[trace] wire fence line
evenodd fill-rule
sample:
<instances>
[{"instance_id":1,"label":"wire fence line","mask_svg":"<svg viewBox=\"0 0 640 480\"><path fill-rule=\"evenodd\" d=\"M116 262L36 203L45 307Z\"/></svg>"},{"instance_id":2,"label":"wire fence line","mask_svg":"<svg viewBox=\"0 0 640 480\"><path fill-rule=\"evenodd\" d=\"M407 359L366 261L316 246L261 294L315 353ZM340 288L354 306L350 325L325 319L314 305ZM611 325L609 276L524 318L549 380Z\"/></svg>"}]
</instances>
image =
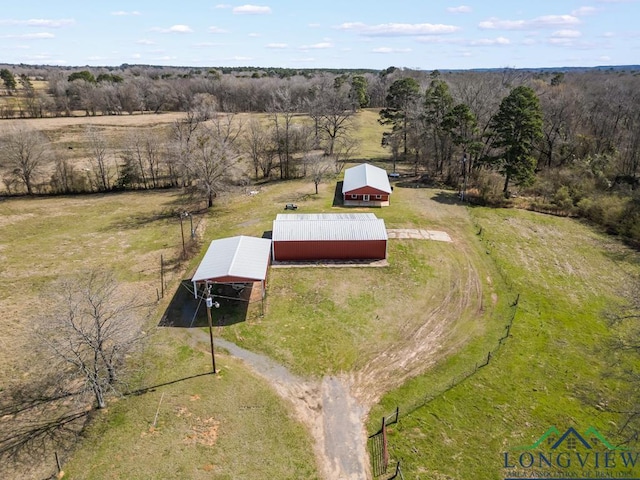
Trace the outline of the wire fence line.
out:
<instances>
[{"instance_id":1,"label":"wire fence line","mask_svg":"<svg viewBox=\"0 0 640 480\"><path fill-rule=\"evenodd\" d=\"M503 346L511 334L511 329L517 313L520 300L520 293L516 293L513 301L510 306L511 310L506 322L503 333L498 339L493 348L486 352L480 360L476 362L462 373L452 378L444 388L429 392L409 406L403 407L401 415L406 416L436 400L477 373L483 368L489 365L493 357ZM398 423L400 419L400 408L396 407L395 412L389 416L383 417L381 430L370 436L371 458L374 477L390 480L399 478L405 480L398 460L395 471L389 477L387 472L389 461L389 447L386 441L386 426L392 423ZM494 257L493 262L501 279L510 291L513 292L513 283L501 263ZM490 241L484 238L482 227L476 223L477 233L488 255L492 255L495 245Z\"/></svg>"}]
</instances>

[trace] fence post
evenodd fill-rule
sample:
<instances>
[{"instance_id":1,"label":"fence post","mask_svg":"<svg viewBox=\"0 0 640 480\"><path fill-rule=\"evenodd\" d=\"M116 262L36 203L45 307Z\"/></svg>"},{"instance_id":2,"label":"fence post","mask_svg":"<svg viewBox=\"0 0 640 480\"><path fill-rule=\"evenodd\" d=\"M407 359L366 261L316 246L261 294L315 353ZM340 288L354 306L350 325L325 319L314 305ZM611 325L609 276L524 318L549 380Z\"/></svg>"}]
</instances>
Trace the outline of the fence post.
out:
<instances>
[{"instance_id":1,"label":"fence post","mask_svg":"<svg viewBox=\"0 0 640 480\"><path fill-rule=\"evenodd\" d=\"M161 253L161 294L161 298L164 298L164 265L163 256Z\"/></svg>"},{"instance_id":2,"label":"fence post","mask_svg":"<svg viewBox=\"0 0 640 480\"><path fill-rule=\"evenodd\" d=\"M386 419L383 415L382 420L382 426L383 448L383 471L386 473L387 468L389 459L388 450L387 438L386 431Z\"/></svg>"}]
</instances>

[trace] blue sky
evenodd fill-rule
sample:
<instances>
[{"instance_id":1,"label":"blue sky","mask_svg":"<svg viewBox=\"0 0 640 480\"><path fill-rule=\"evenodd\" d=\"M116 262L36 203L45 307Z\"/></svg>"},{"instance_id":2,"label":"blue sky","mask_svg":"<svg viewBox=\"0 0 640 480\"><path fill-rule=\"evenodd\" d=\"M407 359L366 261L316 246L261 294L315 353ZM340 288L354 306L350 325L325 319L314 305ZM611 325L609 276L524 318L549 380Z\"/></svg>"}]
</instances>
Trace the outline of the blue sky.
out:
<instances>
[{"instance_id":1,"label":"blue sky","mask_svg":"<svg viewBox=\"0 0 640 480\"><path fill-rule=\"evenodd\" d=\"M298 68L360 68L383 69L390 66L423 69L511 68L640 64L640 0L540 0L534 1L450 0L322 0L268 0L255 3L223 3L196 0L133 0L125 1L81 0L15 0L3 3L0 13L0 63L18 63L74 66L136 64L213 67L218 66L244 66Z\"/></svg>"}]
</instances>

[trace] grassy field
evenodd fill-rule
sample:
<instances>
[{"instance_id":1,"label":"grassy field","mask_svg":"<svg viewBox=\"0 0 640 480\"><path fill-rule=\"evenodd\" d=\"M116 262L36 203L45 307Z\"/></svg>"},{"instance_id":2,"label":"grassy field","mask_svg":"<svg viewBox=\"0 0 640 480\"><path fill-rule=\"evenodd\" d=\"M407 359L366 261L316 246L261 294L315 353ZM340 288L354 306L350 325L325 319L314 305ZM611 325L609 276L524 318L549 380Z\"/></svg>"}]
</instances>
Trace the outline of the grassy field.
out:
<instances>
[{"instance_id":1,"label":"grassy field","mask_svg":"<svg viewBox=\"0 0 640 480\"><path fill-rule=\"evenodd\" d=\"M454 241L390 240L388 267L316 268L271 268L264 313L258 301L231 324L214 332L251 351L262 352L301 376L316 379L328 374L349 374L358 380L360 398L373 402L387 392L371 414L370 433L378 429L380 416L401 407L401 420L389 434L393 460L401 460L406 478L501 478L501 452L513 445L530 444L551 425L580 427L592 425L611 437L618 419L595 408L596 404L619 399L616 380L602 377L608 371L607 330L599 312L614 301L627 272L638 270L638 257L576 221L513 210L470 208L457 202L454 192L396 187L390 207L374 210L389 228L416 228L446 231ZM158 303L151 327L156 326L180 280L190 278L211 240L234 235L262 236L286 202L298 203L298 213L341 212L333 204L336 178L321 184L318 196L312 181L299 180L250 186L256 196L240 189L219 197L211 211L194 215L199 247L187 261L181 263L180 211L196 211L178 192L130 193L57 198L13 199L0 202L0 270L0 315L7 321L0 338L0 386L26 382L38 373L28 368L33 346L29 343L31 323L38 320L39 297L52 279L93 267L111 265L131 291L151 300L158 299L160 255L167 262L167 296ZM309 435L269 385L221 351L219 376L203 375L209 367L208 345L186 329L161 328L151 337L139 386L154 387L142 395L123 397L97 414L76 454L64 459L67 478L242 478L318 478ZM358 117L361 153L385 168L376 112L365 111ZM493 351L490 364L442 395L438 395L484 360L488 352ZM515 311L509 338L499 350L496 346ZM63 126L53 126L60 139L68 138ZM237 315L223 307L216 315ZM399 370L391 358L403 357ZM29 478L44 478L46 469Z\"/></svg>"},{"instance_id":2,"label":"grassy field","mask_svg":"<svg viewBox=\"0 0 640 480\"><path fill-rule=\"evenodd\" d=\"M152 376L159 386L142 395L130 397L113 403L106 412L99 412L80 449L65 466L65 479L148 479L153 478L224 479L256 479L273 478L318 479L310 437L304 428L292 418L286 406L263 380L252 374L238 361L219 354L218 375L201 375L210 370L210 359L198 345L191 346L177 339L169 329L157 333L161 338L154 341L153 364L157 374ZM185 378L177 383L162 384Z\"/></svg>"},{"instance_id":3,"label":"grassy field","mask_svg":"<svg viewBox=\"0 0 640 480\"><path fill-rule=\"evenodd\" d=\"M442 395L436 395L447 387L441 380L455 378L462 371L454 356L428 374L387 395L371 417L370 431L379 429L379 417L390 413L399 405L406 413L392 429L389 439L393 460L400 461L406 478L504 478L503 453L518 445L530 445L553 425L563 432L571 426L582 432L592 425L612 442L622 440L618 433L625 417L611 412L625 403L628 387L609 375L622 360L606 346L610 334L601 313L619 302L619 294L633 272L638 273L639 256L576 221L522 211L475 208L471 210L472 219L482 230L481 237L487 251L514 291L521 294L510 336L503 347L495 352L489 365ZM415 410L416 404L435 394L436 399Z\"/></svg>"},{"instance_id":4,"label":"grassy field","mask_svg":"<svg viewBox=\"0 0 640 480\"><path fill-rule=\"evenodd\" d=\"M167 471L167 476L195 478L219 474L221 478L317 478L309 437L275 393L238 363L228 361L221 355L222 374L218 377L208 375L185 380L143 395L123 398L96 416L76 459L69 464L69 478L153 478L156 471ZM0 223L3 234L0 243L0 267L3 273L0 283L0 315L5 319L0 341L0 396L5 389L31 381L42 373L36 359L41 350L33 343L32 328L40 319L37 308L46 308L43 295L51 281L61 276L77 274L89 268L114 268L125 287L144 301L156 302L160 288L160 256L165 257L167 293L178 287L188 265L180 263L181 239L178 213L189 206L178 192L163 192L29 199L13 199L0 202ZM136 381L139 386L157 385L210 371L207 345L195 342L183 331L176 329L159 329L152 338L144 364L143 375ZM45 478L55 466L52 453L27 466L4 463L0 468L4 478ZM153 331L169 299L169 295L159 303L151 324L139 326ZM205 231L208 218L196 214L195 225L200 236ZM199 420L218 437L200 440ZM165 396L155 430L149 432L162 392ZM130 453L142 451L142 461ZM63 463L69 458L60 451ZM148 442L140 441L146 433ZM8 416L0 421L12 421Z\"/></svg>"}]
</instances>

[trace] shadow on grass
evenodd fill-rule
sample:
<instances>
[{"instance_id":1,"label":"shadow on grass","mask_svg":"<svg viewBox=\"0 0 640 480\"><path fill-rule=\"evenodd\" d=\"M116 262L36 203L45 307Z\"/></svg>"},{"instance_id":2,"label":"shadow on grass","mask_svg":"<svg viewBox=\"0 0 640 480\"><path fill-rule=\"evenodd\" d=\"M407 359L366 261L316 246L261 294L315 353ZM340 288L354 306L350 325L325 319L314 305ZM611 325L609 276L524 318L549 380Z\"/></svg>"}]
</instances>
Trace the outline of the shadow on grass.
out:
<instances>
[{"instance_id":1,"label":"shadow on grass","mask_svg":"<svg viewBox=\"0 0 640 480\"><path fill-rule=\"evenodd\" d=\"M342 193L343 185L343 181L338 181L335 188L334 193L334 197L332 205L334 207L340 207L344 206L344 201Z\"/></svg>"},{"instance_id":2,"label":"shadow on grass","mask_svg":"<svg viewBox=\"0 0 640 480\"><path fill-rule=\"evenodd\" d=\"M439 191L431 198L435 201L442 204L451 205L464 205L465 203L460 198L458 192L444 191Z\"/></svg>"},{"instance_id":3,"label":"shadow on grass","mask_svg":"<svg viewBox=\"0 0 640 480\"><path fill-rule=\"evenodd\" d=\"M181 328L208 327L208 322L205 299L199 291L198 298L194 298L193 285L190 280L183 280L180 284L159 323L159 327L174 327ZM219 303L220 307L211 309L213 326L222 327L246 321L249 303L254 285L248 282L247 284L212 284L212 294L213 300Z\"/></svg>"},{"instance_id":4,"label":"shadow on grass","mask_svg":"<svg viewBox=\"0 0 640 480\"><path fill-rule=\"evenodd\" d=\"M213 372L209 372L201 373L169 381L157 384L152 386L144 387L128 392L123 395L128 396L137 396L145 394L150 392L154 392L158 388L175 384L192 379L210 375L213 375Z\"/></svg>"}]
</instances>

